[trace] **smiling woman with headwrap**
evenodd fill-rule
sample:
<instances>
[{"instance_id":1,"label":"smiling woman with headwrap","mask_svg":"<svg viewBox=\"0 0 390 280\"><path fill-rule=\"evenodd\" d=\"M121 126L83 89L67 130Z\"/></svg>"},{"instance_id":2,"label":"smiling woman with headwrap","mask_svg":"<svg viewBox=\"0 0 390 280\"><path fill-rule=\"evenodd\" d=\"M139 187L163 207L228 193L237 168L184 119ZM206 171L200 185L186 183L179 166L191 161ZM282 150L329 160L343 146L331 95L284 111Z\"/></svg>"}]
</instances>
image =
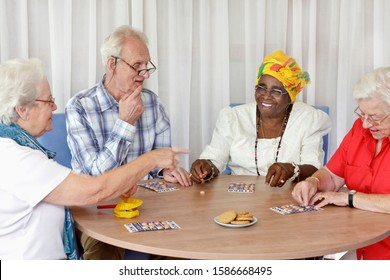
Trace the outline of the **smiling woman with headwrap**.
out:
<instances>
[{"instance_id":1,"label":"smiling woman with headwrap","mask_svg":"<svg viewBox=\"0 0 390 280\"><path fill-rule=\"evenodd\" d=\"M287 180L303 180L311 175L322 165L324 154L322 147L322 137L330 131L331 125L329 115L302 102L296 101L296 96L310 81L309 74L301 70L295 59L286 55L282 51L278 50L265 57L258 70L255 89L255 102L233 107L228 107L221 110L216 125L211 143L207 146L198 159L191 165L191 179L197 183L204 183L214 178L228 165L234 175L251 175L266 176L266 182L271 186L283 186Z\"/></svg>"}]
</instances>

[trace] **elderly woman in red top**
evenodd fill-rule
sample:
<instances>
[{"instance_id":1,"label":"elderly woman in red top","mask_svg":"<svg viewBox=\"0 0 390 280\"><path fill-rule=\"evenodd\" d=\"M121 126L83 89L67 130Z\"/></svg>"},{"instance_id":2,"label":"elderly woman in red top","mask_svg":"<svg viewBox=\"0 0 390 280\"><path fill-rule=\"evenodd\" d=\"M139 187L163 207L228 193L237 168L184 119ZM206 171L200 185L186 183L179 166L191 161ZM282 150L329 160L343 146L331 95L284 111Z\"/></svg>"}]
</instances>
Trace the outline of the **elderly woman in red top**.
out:
<instances>
[{"instance_id":1,"label":"elderly woman in red top","mask_svg":"<svg viewBox=\"0 0 390 280\"><path fill-rule=\"evenodd\" d=\"M385 213L390 213L390 116L390 67L377 69L363 77L354 88L353 95L358 104L355 113L360 117L355 122L352 128L343 140L340 146L326 166L316 172L304 181L297 184L292 193L295 200L305 206L317 203L320 208L330 203L339 206L347 206L364 210ZM377 243L357 250L357 259L390 259L390 237ZM350 192L338 192L345 184Z\"/></svg>"}]
</instances>

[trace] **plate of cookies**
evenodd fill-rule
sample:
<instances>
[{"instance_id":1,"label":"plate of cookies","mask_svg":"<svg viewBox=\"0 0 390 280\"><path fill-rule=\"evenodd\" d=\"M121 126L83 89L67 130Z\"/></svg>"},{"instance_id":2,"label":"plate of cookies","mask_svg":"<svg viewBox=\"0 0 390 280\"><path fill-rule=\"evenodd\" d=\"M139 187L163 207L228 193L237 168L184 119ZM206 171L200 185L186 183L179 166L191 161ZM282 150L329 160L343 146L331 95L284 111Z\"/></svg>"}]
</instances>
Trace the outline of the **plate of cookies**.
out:
<instances>
[{"instance_id":1,"label":"plate of cookies","mask_svg":"<svg viewBox=\"0 0 390 280\"><path fill-rule=\"evenodd\" d=\"M248 211L243 211L237 212L233 210L228 210L219 215L214 218L215 223L222 226L227 227L236 228L247 227L253 225L257 222L257 218L252 214Z\"/></svg>"}]
</instances>

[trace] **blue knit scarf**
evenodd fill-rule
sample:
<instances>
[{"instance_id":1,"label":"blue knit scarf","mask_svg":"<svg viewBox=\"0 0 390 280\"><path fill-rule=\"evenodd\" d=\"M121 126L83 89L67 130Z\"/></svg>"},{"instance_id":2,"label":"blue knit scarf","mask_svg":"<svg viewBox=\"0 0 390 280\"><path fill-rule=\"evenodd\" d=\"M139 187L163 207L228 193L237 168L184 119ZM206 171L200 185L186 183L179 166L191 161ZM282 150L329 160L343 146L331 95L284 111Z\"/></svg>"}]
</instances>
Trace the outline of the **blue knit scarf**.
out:
<instances>
[{"instance_id":1,"label":"blue knit scarf","mask_svg":"<svg viewBox=\"0 0 390 280\"><path fill-rule=\"evenodd\" d=\"M35 150L38 150L44 153L49 159L53 159L55 157L56 153L49 150L41 146L39 142L29 133L25 130L16 124L6 125L4 124L0 124L0 138L8 138L13 140L19 144L19 145L28 147ZM80 253L79 255L76 239L74 222L69 208L65 206L65 218L63 235L64 249L67 256L67 259L72 260L80 259Z\"/></svg>"}]
</instances>

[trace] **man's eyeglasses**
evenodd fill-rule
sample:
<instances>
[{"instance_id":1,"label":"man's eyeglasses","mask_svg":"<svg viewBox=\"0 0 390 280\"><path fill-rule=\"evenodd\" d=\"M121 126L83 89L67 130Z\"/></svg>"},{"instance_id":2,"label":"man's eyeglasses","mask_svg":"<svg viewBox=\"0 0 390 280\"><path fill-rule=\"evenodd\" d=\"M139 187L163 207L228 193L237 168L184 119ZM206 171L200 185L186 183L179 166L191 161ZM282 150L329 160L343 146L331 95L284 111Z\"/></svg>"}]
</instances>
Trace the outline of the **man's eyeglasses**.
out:
<instances>
[{"instance_id":1,"label":"man's eyeglasses","mask_svg":"<svg viewBox=\"0 0 390 280\"><path fill-rule=\"evenodd\" d=\"M49 98L49 100L35 99L35 101L47 103L55 104L55 99L51 94Z\"/></svg>"},{"instance_id":2,"label":"man's eyeglasses","mask_svg":"<svg viewBox=\"0 0 390 280\"><path fill-rule=\"evenodd\" d=\"M113 56L116 59L114 60L118 60L118 59L122 61L129 66L129 67L137 72L139 76L143 76L148 72L150 74L154 73L156 69L156 66L151 62L153 61L149 61L147 62L151 64L151 67L146 67L148 68L139 70L135 68L135 67L131 65L123 59L122 58ZM116 64L116 61L115 62Z\"/></svg>"},{"instance_id":3,"label":"man's eyeglasses","mask_svg":"<svg viewBox=\"0 0 390 280\"><path fill-rule=\"evenodd\" d=\"M278 89L268 89L265 87L261 85L257 85L255 88L256 93L259 94L263 94L267 92L268 93L272 96L275 97L281 97L283 95L287 94L287 91L283 91Z\"/></svg>"},{"instance_id":4,"label":"man's eyeglasses","mask_svg":"<svg viewBox=\"0 0 390 280\"><path fill-rule=\"evenodd\" d=\"M385 117L380 120L376 120L371 117L372 116L367 115L361 111L359 107L357 107L354 111L363 122L366 120L372 125L375 126L379 126L386 118L390 116L390 115L385 116Z\"/></svg>"}]
</instances>

